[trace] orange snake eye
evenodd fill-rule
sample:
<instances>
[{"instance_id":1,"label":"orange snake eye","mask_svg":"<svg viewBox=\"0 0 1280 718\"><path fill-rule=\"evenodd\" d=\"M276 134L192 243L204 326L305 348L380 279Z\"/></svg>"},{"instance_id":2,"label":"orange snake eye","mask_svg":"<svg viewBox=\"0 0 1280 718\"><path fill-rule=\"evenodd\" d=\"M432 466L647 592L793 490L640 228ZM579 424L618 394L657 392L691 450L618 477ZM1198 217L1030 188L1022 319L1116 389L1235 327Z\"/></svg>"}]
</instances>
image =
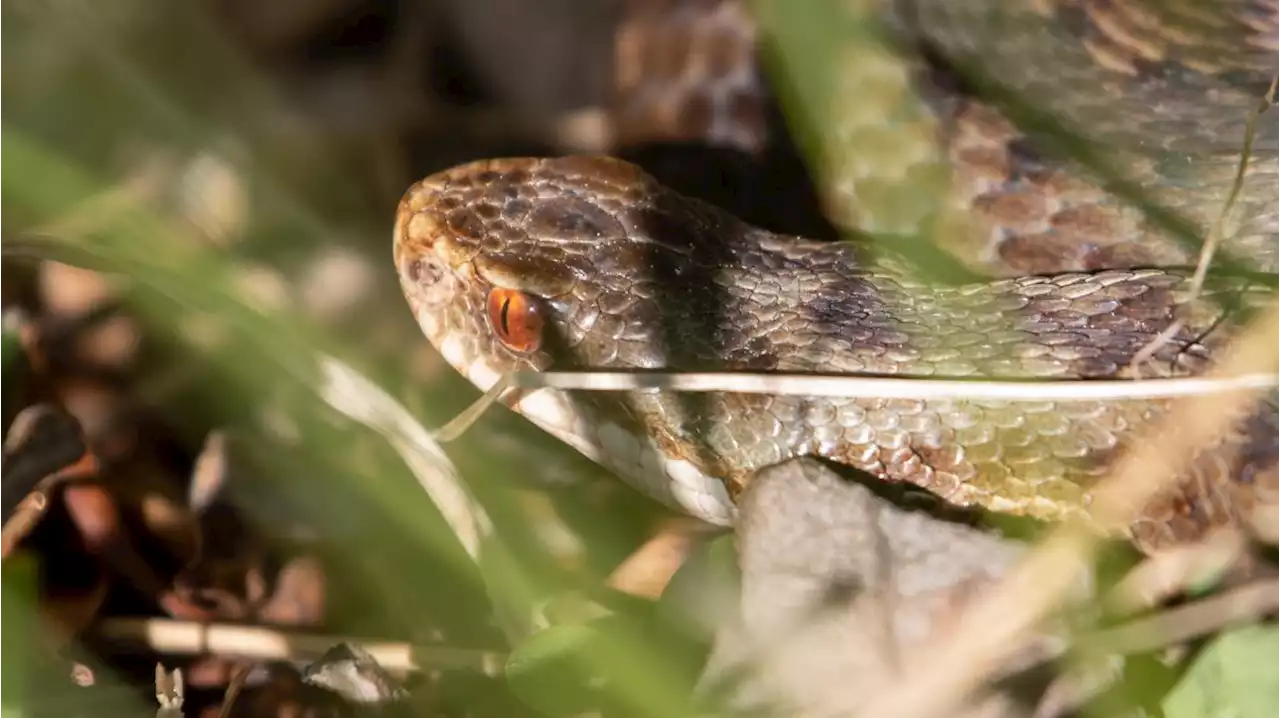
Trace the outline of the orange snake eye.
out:
<instances>
[{"instance_id":1,"label":"orange snake eye","mask_svg":"<svg viewBox=\"0 0 1280 718\"><path fill-rule=\"evenodd\" d=\"M504 346L515 353L526 354L536 351L541 344L544 319L540 306L526 294L518 290L495 288L490 290L487 296L487 318L492 329Z\"/></svg>"}]
</instances>

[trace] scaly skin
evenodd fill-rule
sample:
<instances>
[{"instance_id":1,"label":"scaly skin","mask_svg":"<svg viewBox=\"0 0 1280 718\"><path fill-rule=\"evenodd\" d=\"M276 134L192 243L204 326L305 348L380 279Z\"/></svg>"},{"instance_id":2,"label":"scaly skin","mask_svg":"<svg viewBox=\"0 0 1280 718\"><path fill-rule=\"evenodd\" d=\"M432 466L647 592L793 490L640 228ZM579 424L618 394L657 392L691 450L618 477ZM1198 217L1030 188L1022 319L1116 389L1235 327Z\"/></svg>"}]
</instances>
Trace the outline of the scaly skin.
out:
<instances>
[{"instance_id":1,"label":"scaly skin","mask_svg":"<svg viewBox=\"0 0 1280 718\"><path fill-rule=\"evenodd\" d=\"M961 286L925 286L889 263L874 261L849 244L835 245L770 233L666 188L632 165L611 158L572 158L476 161L429 177L407 191L396 219L395 259L403 288L424 332L451 364L484 391L504 372L523 369L641 369L866 373L949 377L1096 378L1114 376L1173 319L1186 274L1168 269L1117 270L1001 280ZM713 522L732 522L734 497L759 469L799 456L821 456L888 480L915 483L951 502L1053 520L1085 513L1091 486L1138 427L1166 409L1166 400L1012 403L997 402L870 400L736 394L580 393L542 389L513 402L513 408L655 496ZM1275 503L1277 418L1274 396L1241 419L1218 446L1207 447L1177 490L1150 505L1131 530L1145 549L1197 536L1209 528L1233 523L1258 503ZM1201 372L1237 324L1214 300L1214 292L1241 292L1240 282L1218 283L1182 311L1183 326L1145 368L1150 375L1185 376ZM516 291L545 320L536 352L513 352L498 336L485 299L493 289ZM1271 296L1267 291L1243 291L1243 298Z\"/></svg>"}]
</instances>

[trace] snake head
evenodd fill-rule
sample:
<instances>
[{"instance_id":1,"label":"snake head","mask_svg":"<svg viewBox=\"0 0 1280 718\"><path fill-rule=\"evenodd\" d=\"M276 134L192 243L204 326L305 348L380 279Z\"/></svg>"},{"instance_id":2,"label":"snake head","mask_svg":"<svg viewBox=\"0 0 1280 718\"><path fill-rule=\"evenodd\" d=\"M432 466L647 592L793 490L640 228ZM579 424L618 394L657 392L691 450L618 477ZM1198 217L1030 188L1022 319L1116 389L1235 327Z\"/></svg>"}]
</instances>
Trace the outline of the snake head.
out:
<instances>
[{"instance_id":1,"label":"snake head","mask_svg":"<svg viewBox=\"0 0 1280 718\"><path fill-rule=\"evenodd\" d=\"M697 335L698 292L691 290L708 280L701 268L727 264L704 254L713 244L705 238L722 234L715 225L737 221L669 191L634 165L606 157L570 157L554 159L512 159L475 162L438 173L414 185L401 200L396 227L395 258L402 287L424 332L449 363L485 390L505 371L556 368L656 368L669 365L666 346L696 347L699 339L681 335L679 343L661 335L675 331ZM687 319L671 330L672 317Z\"/></svg>"},{"instance_id":2,"label":"snake head","mask_svg":"<svg viewBox=\"0 0 1280 718\"><path fill-rule=\"evenodd\" d=\"M666 189L633 165L601 156L565 158L488 160L464 165L431 176L411 187L400 202L395 229L394 257L402 289L424 333L449 364L484 392L509 372L551 369L633 369L694 366L673 360L675 354L711 344L714 322L706 287L714 267L734 265L698 248L716 248L715 239L747 225ZM645 440L644 417L661 415L668 397L645 394L626 409L618 401L555 390L508 394L505 403L588 456L620 472L652 496L714 521L726 522L730 505L723 484L684 460L667 455Z\"/></svg>"}]
</instances>

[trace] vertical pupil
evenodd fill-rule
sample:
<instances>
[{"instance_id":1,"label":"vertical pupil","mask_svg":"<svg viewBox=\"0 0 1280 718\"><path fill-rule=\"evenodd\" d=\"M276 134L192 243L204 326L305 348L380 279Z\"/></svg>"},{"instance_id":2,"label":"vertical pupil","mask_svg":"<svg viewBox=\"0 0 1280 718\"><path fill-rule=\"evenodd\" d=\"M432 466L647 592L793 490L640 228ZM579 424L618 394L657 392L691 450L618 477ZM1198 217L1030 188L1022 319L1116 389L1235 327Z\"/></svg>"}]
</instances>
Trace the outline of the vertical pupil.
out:
<instances>
[{"instance_id":1,"label":"vertical pupil","mask_svg":"<svg viewBox=\"0 0 1280 718\"><path fill-rule=\"evenodd\" d=\"M509 297L503 299L503 300L500 312L500 323L501 329L504 334L509 334L510 330L508 324L508 318L511 301Z\"/></svg>"}]
</instances>

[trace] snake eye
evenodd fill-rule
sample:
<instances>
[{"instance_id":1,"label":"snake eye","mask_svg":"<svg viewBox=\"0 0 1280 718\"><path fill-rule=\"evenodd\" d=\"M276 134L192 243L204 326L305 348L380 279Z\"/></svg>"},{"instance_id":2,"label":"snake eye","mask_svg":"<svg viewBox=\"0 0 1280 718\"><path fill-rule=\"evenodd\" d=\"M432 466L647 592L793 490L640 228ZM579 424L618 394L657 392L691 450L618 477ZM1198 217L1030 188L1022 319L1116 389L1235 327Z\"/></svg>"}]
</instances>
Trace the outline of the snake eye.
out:
<instances>
[{"instance_id":1,"label":"snake eye","mask_svg":"<svg viewBox=\"0 0 1280 718\"><path fill-rule=\"evenodd\" d=\"M487 296L487 314L488 322L500 341L507 349L520 354L527 354L536 351L541 344L544 319L540 306L528 295L518 290L495 288L490 290Z\"/></svg>"}]
</instances>

